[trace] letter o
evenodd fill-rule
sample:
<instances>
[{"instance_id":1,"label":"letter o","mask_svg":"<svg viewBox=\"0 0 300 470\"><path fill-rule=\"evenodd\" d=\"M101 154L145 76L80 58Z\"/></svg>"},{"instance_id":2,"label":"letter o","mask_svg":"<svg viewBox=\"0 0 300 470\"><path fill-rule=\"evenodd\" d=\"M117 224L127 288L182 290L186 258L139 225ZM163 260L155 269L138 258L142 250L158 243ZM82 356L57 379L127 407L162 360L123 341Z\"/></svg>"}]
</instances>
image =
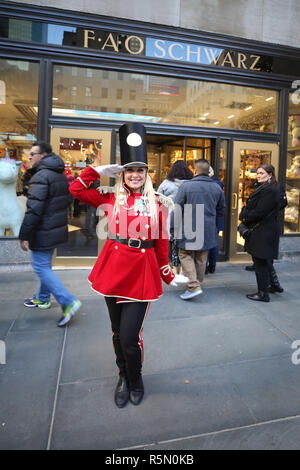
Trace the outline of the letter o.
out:
<instances>
[{"instance_id":1,"label":"letter o","mask_svg":"<svg viewBox=\"0 0 300 470\"><path fill-rule=\"evenodd\" d=\"M143 41L140 37L136 36L132 36L134 35L127 37L125 41L125 47L127 51L131 54L140 54L144 49L144 43ZM139 51L132 51L129 46L129 43L132 38L133 40L133 38L137 39L139 42L140 46L138 50Z\"/></svg>"}]
</instances>

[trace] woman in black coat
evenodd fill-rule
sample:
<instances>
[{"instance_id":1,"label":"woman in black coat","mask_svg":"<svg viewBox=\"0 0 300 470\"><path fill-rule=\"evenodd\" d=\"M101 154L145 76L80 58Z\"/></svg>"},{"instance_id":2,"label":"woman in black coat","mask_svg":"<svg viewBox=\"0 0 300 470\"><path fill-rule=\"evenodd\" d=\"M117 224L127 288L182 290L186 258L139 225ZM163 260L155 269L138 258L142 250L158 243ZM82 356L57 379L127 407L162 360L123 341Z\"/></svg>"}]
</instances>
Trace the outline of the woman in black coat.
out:
<instances>
[{"instance_id":1,"label":"woman in black coat","mask_svg":"<svg viewBox=\"0 0 300 470\"><path fill-rule=\"evenodd\" d=\"M279 283L277 275L273 265L273 259L277 258L278 254L280 231L278 219L278 213L280 209L280 195L277 182L275 176L275 170L272 165L264 164L257 169L257 175L258 187L249 197L246 204L241 211L239 218L250 230L245 235L245 251L252 255L257 282L258 290L256 293L247 295L248 299L259 301L269 302L269 291L274 292L282 292L283 290Z\"/></svg>"}]
</instances>

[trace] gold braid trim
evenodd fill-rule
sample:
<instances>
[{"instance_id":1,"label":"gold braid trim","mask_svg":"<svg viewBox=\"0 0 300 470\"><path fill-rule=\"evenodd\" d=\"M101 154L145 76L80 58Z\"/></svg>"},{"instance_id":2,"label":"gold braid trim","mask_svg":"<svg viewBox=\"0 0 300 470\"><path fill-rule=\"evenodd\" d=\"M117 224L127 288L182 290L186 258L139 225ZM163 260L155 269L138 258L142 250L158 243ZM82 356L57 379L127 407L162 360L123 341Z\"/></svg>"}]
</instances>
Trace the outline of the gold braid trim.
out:
<instances>
[{"instance_id":1,"label":"gold braid trim","mask_svg":"<svg viewBox=\"0 0 300 470\"><path fill-rule=\"evenodd\" d=\"M88 189L88 186L84 183L80 177L77 178L86 189Z\"/></svg>"},{"instance_id":2,"label":"gold braid trim","mask_svg":"<svg viewBox=\"0 0 300 470\"><path fill-rule=\"evenodd\" d=\"M171 267L169 265L165 265L165 266L160 267L160 270L162 270L162 274L165 276L168 276L166 275L170 274L171 270Z\"/></svg>"},{"instance_id":3,"label":"gold braid trim","mask_svg":"<svg viewBox=\"0 0 300 470\"><path fill-rule=\"evenodd\" d=\"M173 210L175 206L173 200L170 198L162 194L155 192L155 194L158 198L158 201L165 206L170 210Z\"/></svg>"},{"instance_id":4,"label":"gold braid trim","mask_svg":"<svg viewBox=\"0 0 300 470\"><path fill-rule=\"evenodd\" d=\"M115 189L114 187L106 186L99 186L97 189L101 195L102 194L115 193Z\"/></svg>"}]
</instances>

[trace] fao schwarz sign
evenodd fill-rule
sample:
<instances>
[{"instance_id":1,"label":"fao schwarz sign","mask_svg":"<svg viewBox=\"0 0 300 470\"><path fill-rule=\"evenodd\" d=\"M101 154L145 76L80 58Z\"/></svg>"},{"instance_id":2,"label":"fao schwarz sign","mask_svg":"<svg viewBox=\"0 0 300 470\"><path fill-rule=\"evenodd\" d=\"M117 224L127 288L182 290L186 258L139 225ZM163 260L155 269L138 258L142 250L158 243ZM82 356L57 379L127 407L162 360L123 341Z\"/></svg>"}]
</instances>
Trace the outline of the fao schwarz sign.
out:
<instances>
[{"instance_id":1,"label":"fao schwarz sign","mask_svg":"<svg viewBox=\"0 0 300 470\"><path fill-rule=\"evenodd\" d=\"M241 51L235 51L206 45L175 41L170 41L157 38L149 38L132 34L127 34L91 29L78 28L76 33L70 33L66 32L64 38L64 45L74 46L105 51L141 56L157 59L191 63L207 66L227 67L235 69L254 71L265 71L269 72L271 70L272 58L255 54L251 54Z\"/></svg>"},{"instance_id":2,"label":"fao schwarz sign","mask_svg":"<svg viewBox=\"0 0 300 470\"><path fill-rule=\"evenodd\" d=\"M77 28L77 32L65 32L64 35L63 45L82 47L86 48L119 53L125 53L135 55L145 55L145 38L131 34L122 34L114 32L109 32L100 30Z\"/></svg>"}]
</instances>

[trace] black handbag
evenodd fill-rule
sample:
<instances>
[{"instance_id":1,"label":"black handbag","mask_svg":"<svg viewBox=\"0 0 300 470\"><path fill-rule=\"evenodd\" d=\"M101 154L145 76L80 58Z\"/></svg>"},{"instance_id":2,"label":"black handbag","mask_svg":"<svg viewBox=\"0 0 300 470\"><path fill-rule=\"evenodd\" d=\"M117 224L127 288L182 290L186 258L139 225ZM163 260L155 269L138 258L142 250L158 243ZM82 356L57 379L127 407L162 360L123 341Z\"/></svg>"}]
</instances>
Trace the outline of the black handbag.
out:
<instances>
[{"instance_id":1,"label":"black handbag","mask_svg":"<svg viewBox=\"0 0 300 470\"><path fill-rule=\"evenodd\" d=\"M258 227L260 223L256 223L253 227L250 228L246 226L247 225L242 222L238 225L237 229L240 235L247 241L249 241L251 233L255 230L254 229Z\"/></svg>"},{"instance_id":2,"label":"black handbag","mask_svg":"<svg viewBox=\"0 0 300 470\"><path fill-rule=\"evenodd\" d=\"M238 226L237 229L241 237L245 239L245 240L248 239L250 230L242 221Z\"/></svg>"}]
</instances>

